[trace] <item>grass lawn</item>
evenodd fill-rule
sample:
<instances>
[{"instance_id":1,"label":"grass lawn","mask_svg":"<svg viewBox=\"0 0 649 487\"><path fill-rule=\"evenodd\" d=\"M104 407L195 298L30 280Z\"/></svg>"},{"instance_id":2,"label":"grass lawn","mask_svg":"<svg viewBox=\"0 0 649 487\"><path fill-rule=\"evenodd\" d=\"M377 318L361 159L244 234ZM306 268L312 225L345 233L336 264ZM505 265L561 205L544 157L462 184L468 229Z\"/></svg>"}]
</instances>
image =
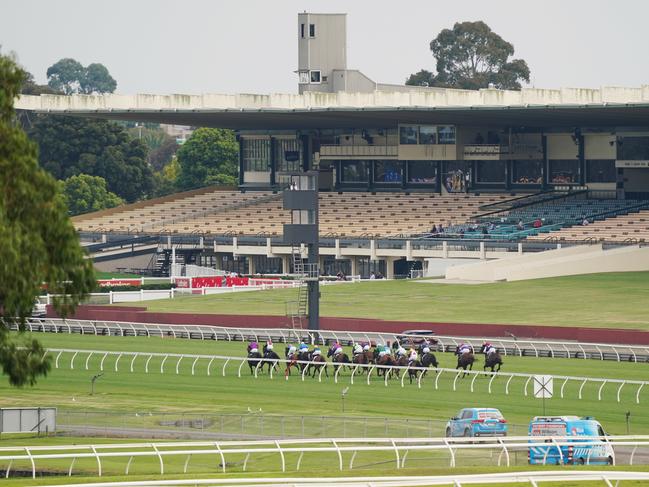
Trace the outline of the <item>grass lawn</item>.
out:
<instances>
[{"instance_id":1,"label":"grass lawn","mask_svg":"<svg viewBox=\"0 0 649 487\"><path fill-rule=\"evenodd\" d=\"M123 357L119 364L119 372L115 372L115 357L108 357L104 364L104 376L97 382L95 395L89 395L91 377L99 371L101 354L94 354L88 362L89 370L85 369L86 353L76 357L74 370L70 369L71 353L61 356L61 368L53 370L35 386L18 389L10 388L4 379L0 385L0 406L57 406L63 410L84 411L123 411L119 424L135 421L135 412L190 413L194 412L247 414L248 408L268 414L324 416L339 416L341 412L341 390L350 385L345 402L345 416L391 417L435 420L442 435L444 422L461 408L474 405L500 408L513 426L523 430L532 416L542 414L541 401L531 396L523 396L524 378L511 380L509 396L504 394L505 378L496 378L492 385L492 394L488 393L488 377L480 376L476 379L474 392L470 393L470 378L458 381L457 391L453 391L453 374L446 373L439 377L439 390L434 388L435 374L430 372L420 389L406 381L403 389L396 379L387 387L374 377L369 386L360 376L351 387L348 371L335 384L332 378L301 380L295 376L286 382L280 374L272 380L265 373L255 380L244 365L242 377L237 377L238 361L230 361L226 368L226 377L220 374L225 361L215 361L211 367L212 375L206 375L208 360L202 359L196 363L195 375L191 375L192 360L183 360L176 375L174 358L166 361L164 374L160 374L161 358L152 358L147 375L144 370L146 355L138 357L134 363L134 372L130 372L131 357ZM649 390L643 388L639 405L635 403L636 387L625 386L621 393L621 404L616 401L617 386L608 385L603 389L601 402L597 398L598 385L584 386L582 400L577 399L580 382L568 382L563 400L558 397L559 384L555 383L556 397L546 401L547 414L594 415L611 434L626 434L625 412L631 411L631 433L649 434ZM137 337L102 337L56 334L37 334L46 347L55 348L208 354L244 357L244 343ZM647 364L603 362L592 360L506 357L503 371L646 380L649 376ZM454 367L453 354L437 354L442 367Z\"/></svg>"},{"instance_id":2,"label":"grass lawn","mask_svg":"<svg viewBox=\"0 0 649 487\"><path fill-rule=\"evenodd\" d=\"M379 281L321 287L321 316L370 318L407 321L493 323L624 328L649 330L649 272L631 272L627 273L608 273L543 279L506 283L495 283L475 285L459 285L437 284L430 281ZM230 314L284 315L285 301L296 301L296 290L274 290L204 296L190 296L144 303L151 311ZM143 303L133 303L140 307Z\"/></svg>"}]
</instances>

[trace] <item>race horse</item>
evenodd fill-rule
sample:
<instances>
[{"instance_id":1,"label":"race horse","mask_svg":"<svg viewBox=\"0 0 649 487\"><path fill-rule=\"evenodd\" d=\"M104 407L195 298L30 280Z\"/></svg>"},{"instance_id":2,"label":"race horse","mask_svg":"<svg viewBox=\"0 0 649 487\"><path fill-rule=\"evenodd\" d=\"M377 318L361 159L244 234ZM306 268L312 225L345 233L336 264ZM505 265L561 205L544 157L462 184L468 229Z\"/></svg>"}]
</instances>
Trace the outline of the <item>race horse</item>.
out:
<instances>
[{"instance_id":1,"label":"race horse","mask_svg":"<svg viewBox=\"0 0 649 487\"><path fill-rule=\"evenodd\" d=\"M312 353L309 361L311 362L306 365L307 369L306 373L309 374L312 367L313 371L311 377L315 377L316 372L319 372L322 367L324 367L324 371L326 376L328 377L327 364L326 358L319 354L317 355L312 355Z\"/></svg>"},{"instance_id":2,"label":"race horse","mask_svg":"<svg viewBox=\"0 0 649 487\"><path fill-rule=\"evenodd\" d=\"M463 377L467 376L467 369L472 371L473 364L475 360L474 354L472 352L464 353L460 353L459 346L454 353L458 356L458 360L457 364L456 369L463 369L464 371Z\"/></svg>"},{"instance_id":3,"label":"race horse","mask_svg":"<svg viewBox=\"0 0 649 487\"><path fill-rule=\"evenodd\" d=\"M278 354L271 349L264 347L265 349L262 362L259 368L263 371L264 366L267 365L268 367L268 372L270 375L271 367L276 370L279 370L279 365L278 365L280 358Z\"/></svg>"},{"instance_id":4,"label":"race horse","mask_svg":"<svg viewBox=\"0 0 649 487\"><path fill-rule=\"evenodd\" d=\"M384 376L392 372L391 366L392 368L396 363L394 357L388 354L383 355L378 355L375 363L379 366L377 369L377 376Z\"/></svg>"},{"instance_id":5,"label":"race horse","mask_svg":"<svg viewBox=\"0 0 649 487\"><path fill-rule=\"evenodd\" d=\"M349 369L351 362L348 355L343 352L335 353L335 349L332 347L328 349L327 357L332 357L332 361L334 365L334 373L336 373L340 367L345 367L346 365Z\"/></svg>"},{"instance_id":6,"label":"race horse","mask_svg":"<svg viewBox=\"0 0 649 487\"><path fill-rule=\"evenodd\" d=\"M487 368L490 368L492 373L499 372L503 363L502 357L498 351L499 350L495 350L491 353L487 354L485 351L485 346L483 345L480 352L485 354L485 363L483 369L486 373Z\"/></svg>"},{"instance_id":7,"label":"race horse","mask_svg":"<svg viewBox=\"0 0 649 487\"><path fill-rule=\"evenodd\" d=\"M249 351L247 355L248 360L247 361L248 364L250 368L251 375L254 374L254 371L262 360L262 356L260 352L258 351Z\"/></svg>"},{"instance_id":8,"label":"race horse","mask_svg":"<svg viewBox=\"0 0 649 487\"><path fill-rule=\"evenodd\" d=\"M297 367L298 370L301 370L300 365L298 362L300 359L300 353L296 351L292 353L289 351L290 347L285 347L285 357L287 361L286 363L285 376L286 377L290 376L290 371L292 367Z\"/></svg>"}]
</instances>

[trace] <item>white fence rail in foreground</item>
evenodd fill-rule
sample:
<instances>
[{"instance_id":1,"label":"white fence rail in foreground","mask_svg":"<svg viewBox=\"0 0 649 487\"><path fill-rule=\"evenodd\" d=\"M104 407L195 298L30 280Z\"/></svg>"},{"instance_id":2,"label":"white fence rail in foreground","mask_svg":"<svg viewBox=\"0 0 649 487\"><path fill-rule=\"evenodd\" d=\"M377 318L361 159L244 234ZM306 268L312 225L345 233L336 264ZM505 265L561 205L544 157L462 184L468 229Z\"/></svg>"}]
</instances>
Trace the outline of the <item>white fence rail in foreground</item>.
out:
<instances>
[{"instance_id":1,"label":"white fence rail in foreground","mask_svg":"<svg viewBox=\"0 0 649 487\"><path fill-rule=\"evenodd\" d=\"M386 343L408 339L423 339L421 335L398 334L383 332L364 332L321 330L317 331L285 328L256 328L226 327L207 325L182 325L71 319L66 320L51 318L32 318L27 323L27 330L34 332L72 333L119 336L153 336L210 340L244 341L249 340L261 341L268 338L286 343L299 341L305 339L312 343L324 344L336 340L349 343L364 342ZM477 350L486 341L490 341L503 355L561 358L573 358L641 362L649 362L649 345L590 343L581 342L483 337L464 337L441 335L432 335L428 337L437 340L437 351L449 351L462 342L468 343Z\"/></svg>"},{"instance_id":2,"label":"white fence rail in foreground","mask_svg":"<svg viewBox=\"0 0 649 487\"><path fill-rule=\"evenodd\" d=\"M531 447L544 452L543 464L553 452L559 451L560 459L552 462L565 465L569 460L564 458L561 447L578 445L582 447L601 445L603 439L588 437L555 437L549 436L523 437L481 438L479 444L468 438L394 439L390 438L356 439L333 438L323 439L274 440L207 442L174 442L41 446L0 446L0 464L8 465L5 476L9 477L14 462L29 462L34 479L38 468L48 461L69 460L68 476L72 476L76 461L84 459L94 459L99 477L103 474L102 460L127 459L124 475L128 475L135 458L157 458L160 476L165 474L165 459L176 456L185 459L183 473L188 474L191 459L200 456L209 456L219 461L213 465L224 473L227 473L227 457L234 455L245 455L241 470L246 471L252 455L277 454L279 471L293 470L287 461L287 454L298 454L294 470L299 471L305 454L336 454L338 471L352 470L358 453L388 453L397 469L405 468L409 452L422 452L448 454L448 465L455 468L459 456L467 451L489 452L498 466L511 466L513 454L517 452L527 452ZM635 454L639 448L649 448L649 436L610 436L605 438L613 449L631 449L628 464L633 465ZM590 456L586 456L583 463L590 464ZM610 457L614 464L616 458Z\"/></svg>"},{"instance_id":3,"label":"white fence rail in foreground","mask_svg":"<svg viewBox=\"0 0 649 487\"><path fill-rule=\"evenodd\" d=\"M536 487L542 483L575 482L600 482L609 487L613 487L620 481L640 481L649 480L649 472L601 471L536 471L444 476L337 477L334 484L343 487L414 487L438 485L450 485L454 487L461 487L467 485L486 484L501 485L515 483L526 483ZM122 482L107 482L75 484L75 487L162 487L212 485L224 487L246 485L258 485L268 487L304 486L315 487L329 487L332 483L332 477L292 477L274 478L245 477L226 479L222 478L210 479L138 481Z\"/></svg>"},{"instance_id":4,"label":"white fence rail in foreground","mask_svg":"<svg viewBox=\"0 0 649 487\"><path fill-rule=\"evenodd\" d=\"M348 376L340 374L344 367L339 367L334 371L333 362L290 361L283 359L253 359L255 364L250 370L257 379L261 368L268 367L268 376L271 380L278 373L288 381L290 376L280 369L279 364L286 366L290 363L307 366L300 371L296 366L294 370L304 382L306 375L318 373L318 382L322 382L323 371L327 377L331 369L334 382L338 383L339 379L348 378L351 385L364 382L369 385L375 371L377 380L382 381L387 386L393 382L389 379L396 376L401 387L405 387L405 379L414 376L417 387L421 388L424 381L433 382L435 389L439 389L440 377L446 377L452 381L452 390L456 391L460 385L468 382L472 394L478 377L488 378L488 393L492 394L496 386L500 386L507 396L516 387L511 383L515 379L525 384L517 389L526 397L533 386L534 374L503 372L492 373L474 370L461 370L445 368L429 368L402 366L385 366L373 364L351 364L352 371ZM204 370L209 377L214 371L226 377L229 363L236 367L236 376L242 377L242 369L250 367L248 358L239 356L203 355L168 353L136 352L75 349L50 349L45 352L55 357L55 369L67 364L71 369L75 369L75 362L89 370L89 363L93 356L100 360L99 367L103 372L107 357L114 357L114 371L118 372L121 359L130 372L134 372L136 363L141 367L143 362L145 374L150 372L150 364L153 358L160 359L159 371L164 374L167 361L176 374L180 374L181 363L191 363L191 375L195 375L197 370ZM615 390L617 402L621 402L621 394L624 387L632 388L635 393L635 402L639 404L641 392L649 382L645 381L553 375L555 394L563 398L568 383L579 385L577 397L581 401L586 384L597 385L597 399L601 402L603 390L607 385ZM501 379L494 385L496 378ZM219 361L222 365L216 366Z\"/></svg>"}]
</instances>

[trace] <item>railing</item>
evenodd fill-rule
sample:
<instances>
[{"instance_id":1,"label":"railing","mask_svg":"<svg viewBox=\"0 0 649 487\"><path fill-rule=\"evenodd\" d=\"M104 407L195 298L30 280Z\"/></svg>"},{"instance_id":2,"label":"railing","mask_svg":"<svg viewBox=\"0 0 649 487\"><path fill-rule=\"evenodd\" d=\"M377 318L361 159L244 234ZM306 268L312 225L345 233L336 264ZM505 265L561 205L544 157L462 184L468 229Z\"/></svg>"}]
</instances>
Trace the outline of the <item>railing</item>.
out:
<instances>
[{"instance_id":1,"label":"railing","mask_svg":"<svg viewBox=\"0 0 649 487\"><path fill-rule=\"evenodd\" d=\"M384 156L398 156L398 146L394 145L320 145L320 157L347 157Z\"/></svg>"},{"instance_id":2,"label":"railing","mask_svg":"<svg viewBox=\"0 0 649 487\"><path fill-rule=\"evenodd\" d=\"M448 457L448 467L455 468L461 453L476 451L481 453L479 459L483 460L488 453L492 463L498 466L513 466L516 452L527 452L533 447L545 452L542 463L546 463L550 451L558 451L561 458L558 464L568 464L568 459L563 457L562 448L577 445L581 447L600 446L604 443L603 439L583 436L564 437L558 436L543 436L533 437L519 436L515 437L481 438L478 444L471 438L438 438L422 439L400 438L349 439L341 438L253 441L223 441L135 443L45 446L12 446L0 447L0 463L9 464L5 476L9 478L13 462L30 462L32 478L36 478L37 465L43 465L53 461L67 460L71 462L67 472L72 477L76 461L87 459L95 461L97 476L103 476L105 463L108 469L116 470L114 459L127 460L123 475L128 475L135 459L152 459L158 462L139 462L139 472L149 464L150 473L165 474L165 467L175 457L177 462L184 460L183 474L188 474L191 459L200 456L208 456L218 461L200 462L202 469L211 464L214 470L226 473L229 465L227 459L244 457L240 471L246 472L253 455L266 456L275 455L278 463L277 471L299 471L305 454L316 455L322 465L340 471L354 469L356 459L359 453L370 453L392 463L397 470L405 468L410 453L434 453L439 458ZM649 436L607 436L604 441L614 449L634 449L629 458L628 465L633 465L635 450L649 447ZM288 465L288 460L293 460L298 455L295 465ZM584 463L591 463L589 454ZM611 459L615 464L615 455Z\"/></svg>"},{"instance_id":3,"label":"railing","mask_svg":"<svg viewBox=\"0 0 649 487\"><path fill-rule=\"evenodd\" d=\"M57 432L77 436L120 436L138 438L170 438L191 440L256 439L325 438L334 436L344 438L369 438L379 436L387 437L428 438L444 435L448 418L416 418L408 417L307 415L299 411L288 411L284 414L265 413L262 408L252 407L244 414L205 412L171 412L139 411L134 414L126 414L122 411L72 410L58 410ZM508 422L508 434L513 436L527 434L528 424L517 424Z\"/></svg>"},{"instance_id":4,"label":"railing","mask_svg":"<svg viewBox=\"0 0 649 487\"><path fill-rule=\"evenodd\" d=\"M116 336L157 336L190 339L240 341L252 340L259 341L270 338L274 341L286 343L304 340L310 343L325 345L335 340L348 345L356 343L389 343L427 339L437 341L430 347L440 352L453 351L461 343L468 343L474 350L478 350L485 341L491 342L503 355L560 358L569 358L626 361L636 363L649 361L649 345L635 344L620 344L543 340L519 338L510 332L511 338L497 337L464 337L432 334L428 335L366 331L362 332L325 330L298 330L287 328L226 327L207 325L184 325L111 321L46 318L30 318L25 325L30 332L71 333Z\"/></svg>"},{"instance_id":5,"label":"railing","mask_svg":"<svg viewBox=\"0 0 649 487\"><path fill-rule=\"evenodd\" d=\"M350 487L393 487L397 485L404 487L415 487L441 485L460 487L467 485L482 485L489 484L496 485L529 483L532 487L536 487L542 482L556 483L561 482L576 483L587 482L598 485L603 482L610 487L622 481L639 482L649 479L649 472L607 471L535 471L529 472L520 471L514 472L443 476L377 476L335 477L336 483ZM234 479L215 478L210 479L136 481L75 484L76 487L151 487L168 486L231 485L235 483ZM332 477L292 477L241 477L236 483L269 487L284 487L288 485L332 485Z\"/></svg>"},{"instance_id":6,"label":"railing","mask_svg":"<svg viewBox=\"0 0 649 487\"><path fill-rule=\"evenodd\" d=\"M79 363L83 363L85 370L89 370L89 363L93 356L100 360L99 369L103 371L107 357L114 357L114 371L119 373L119 364L122 358L129 364L129 372L134 372L135 365L144 363L144 373L150 373L150 364L153 358L160 359L160 373L164 375L166 362L171 359L176 375L180 374L180 366L183 361L191 363L191 375L195 375L197 366L205 367L205 372L209 377L213 371L219 372L214 363L223 362L220 371L222 376L226 376L229 364L237 365L236 377L241 378L245 365L250 366L250 372L257 380L261 366L268 365L268 373L271 381L279 370L279 365L299 365L305 367L299 372L302 382L313 367L318 374L318 382L322 382L322 372L328 377L328 367L336 364L327 362L297 361L282 359L256 359L251 366L247 357L235 356L185 354L171 353L135 352L77 349L57 349L51 348L46 350L45 354L54 356L54 364L57 369L68 361L62 362L62 357L69 356L69 368L74 370L75 360L79 357ZM370 384L373 372L376 371L378 380L383 382L386 387L391 383L390 377L396 375L401 387L405 387L405 379L415 380L417 388L421 389L423 379L433 381L435 389L439 390L439 383L442 376L452 381L452 392L458 391L458 382L463 383L466 376L470 376L470 393L474 392L476 379L480 376L489 377L487 393L492 394L493 384L496 378L502 378L504 394L509 396L514 378L524 383L520 392L527 397L531 381L538 375L522 373L499 372L495 373L480 371L443 368L432 369L423 367L368 364L352 364L352 372L349 376L350 385L360 382ZM553 375L553 380L561 383L559 395L563 400L566 386L571 382L579 384L577 399L582 400L584 387L588 384L597 386L597 400L601 402L603 389L607 384L616 387L616 401L621 403L621 392L625 386L634 387L636 404L640 404L640 394L649 381ZM337 367L333 373L334 382L338 383L343 367ZM289 380L290 374L287 368L283 373L285 380ZM378 375L381 370L384 376ZM435 373L427 375L428 371ZM142 358L138 364L138 357Z\"/></svg>"}]
</instances>

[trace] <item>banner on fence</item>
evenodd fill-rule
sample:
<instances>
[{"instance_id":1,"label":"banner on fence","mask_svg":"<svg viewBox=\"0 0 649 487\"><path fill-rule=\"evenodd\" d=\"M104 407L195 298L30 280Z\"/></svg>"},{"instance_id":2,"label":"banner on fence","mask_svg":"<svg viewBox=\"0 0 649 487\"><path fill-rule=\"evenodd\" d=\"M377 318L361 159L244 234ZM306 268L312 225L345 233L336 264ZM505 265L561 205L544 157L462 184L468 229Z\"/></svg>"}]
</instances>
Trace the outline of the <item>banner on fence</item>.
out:
<instances>
[{"instance_id":1,"label":"banner on fence","mask_svg":"<svg viewBox=\"0 0 649 487\"><path fill-rule=\"evenodd\" d=\"M102 287L121 286L141 286L142 282L141 279L103 279L101 280L97 280L98 285Z\"/></svg>"},{"instance_id":2,"label":"banner on fence","mask_svg":"<svg viewBox=\"0 0 649 487\"><path fill-rule=\"evenodd\" d=\"M225 286L229 287L236 286L245 286L249 285L249 278L245 277L204 276L206 277L195 277L191 278L187 277L179 277L175 278L176 288L191 288L195 289L206 288L223 287L225 279Z\"/></svg>"}]
</instances>

